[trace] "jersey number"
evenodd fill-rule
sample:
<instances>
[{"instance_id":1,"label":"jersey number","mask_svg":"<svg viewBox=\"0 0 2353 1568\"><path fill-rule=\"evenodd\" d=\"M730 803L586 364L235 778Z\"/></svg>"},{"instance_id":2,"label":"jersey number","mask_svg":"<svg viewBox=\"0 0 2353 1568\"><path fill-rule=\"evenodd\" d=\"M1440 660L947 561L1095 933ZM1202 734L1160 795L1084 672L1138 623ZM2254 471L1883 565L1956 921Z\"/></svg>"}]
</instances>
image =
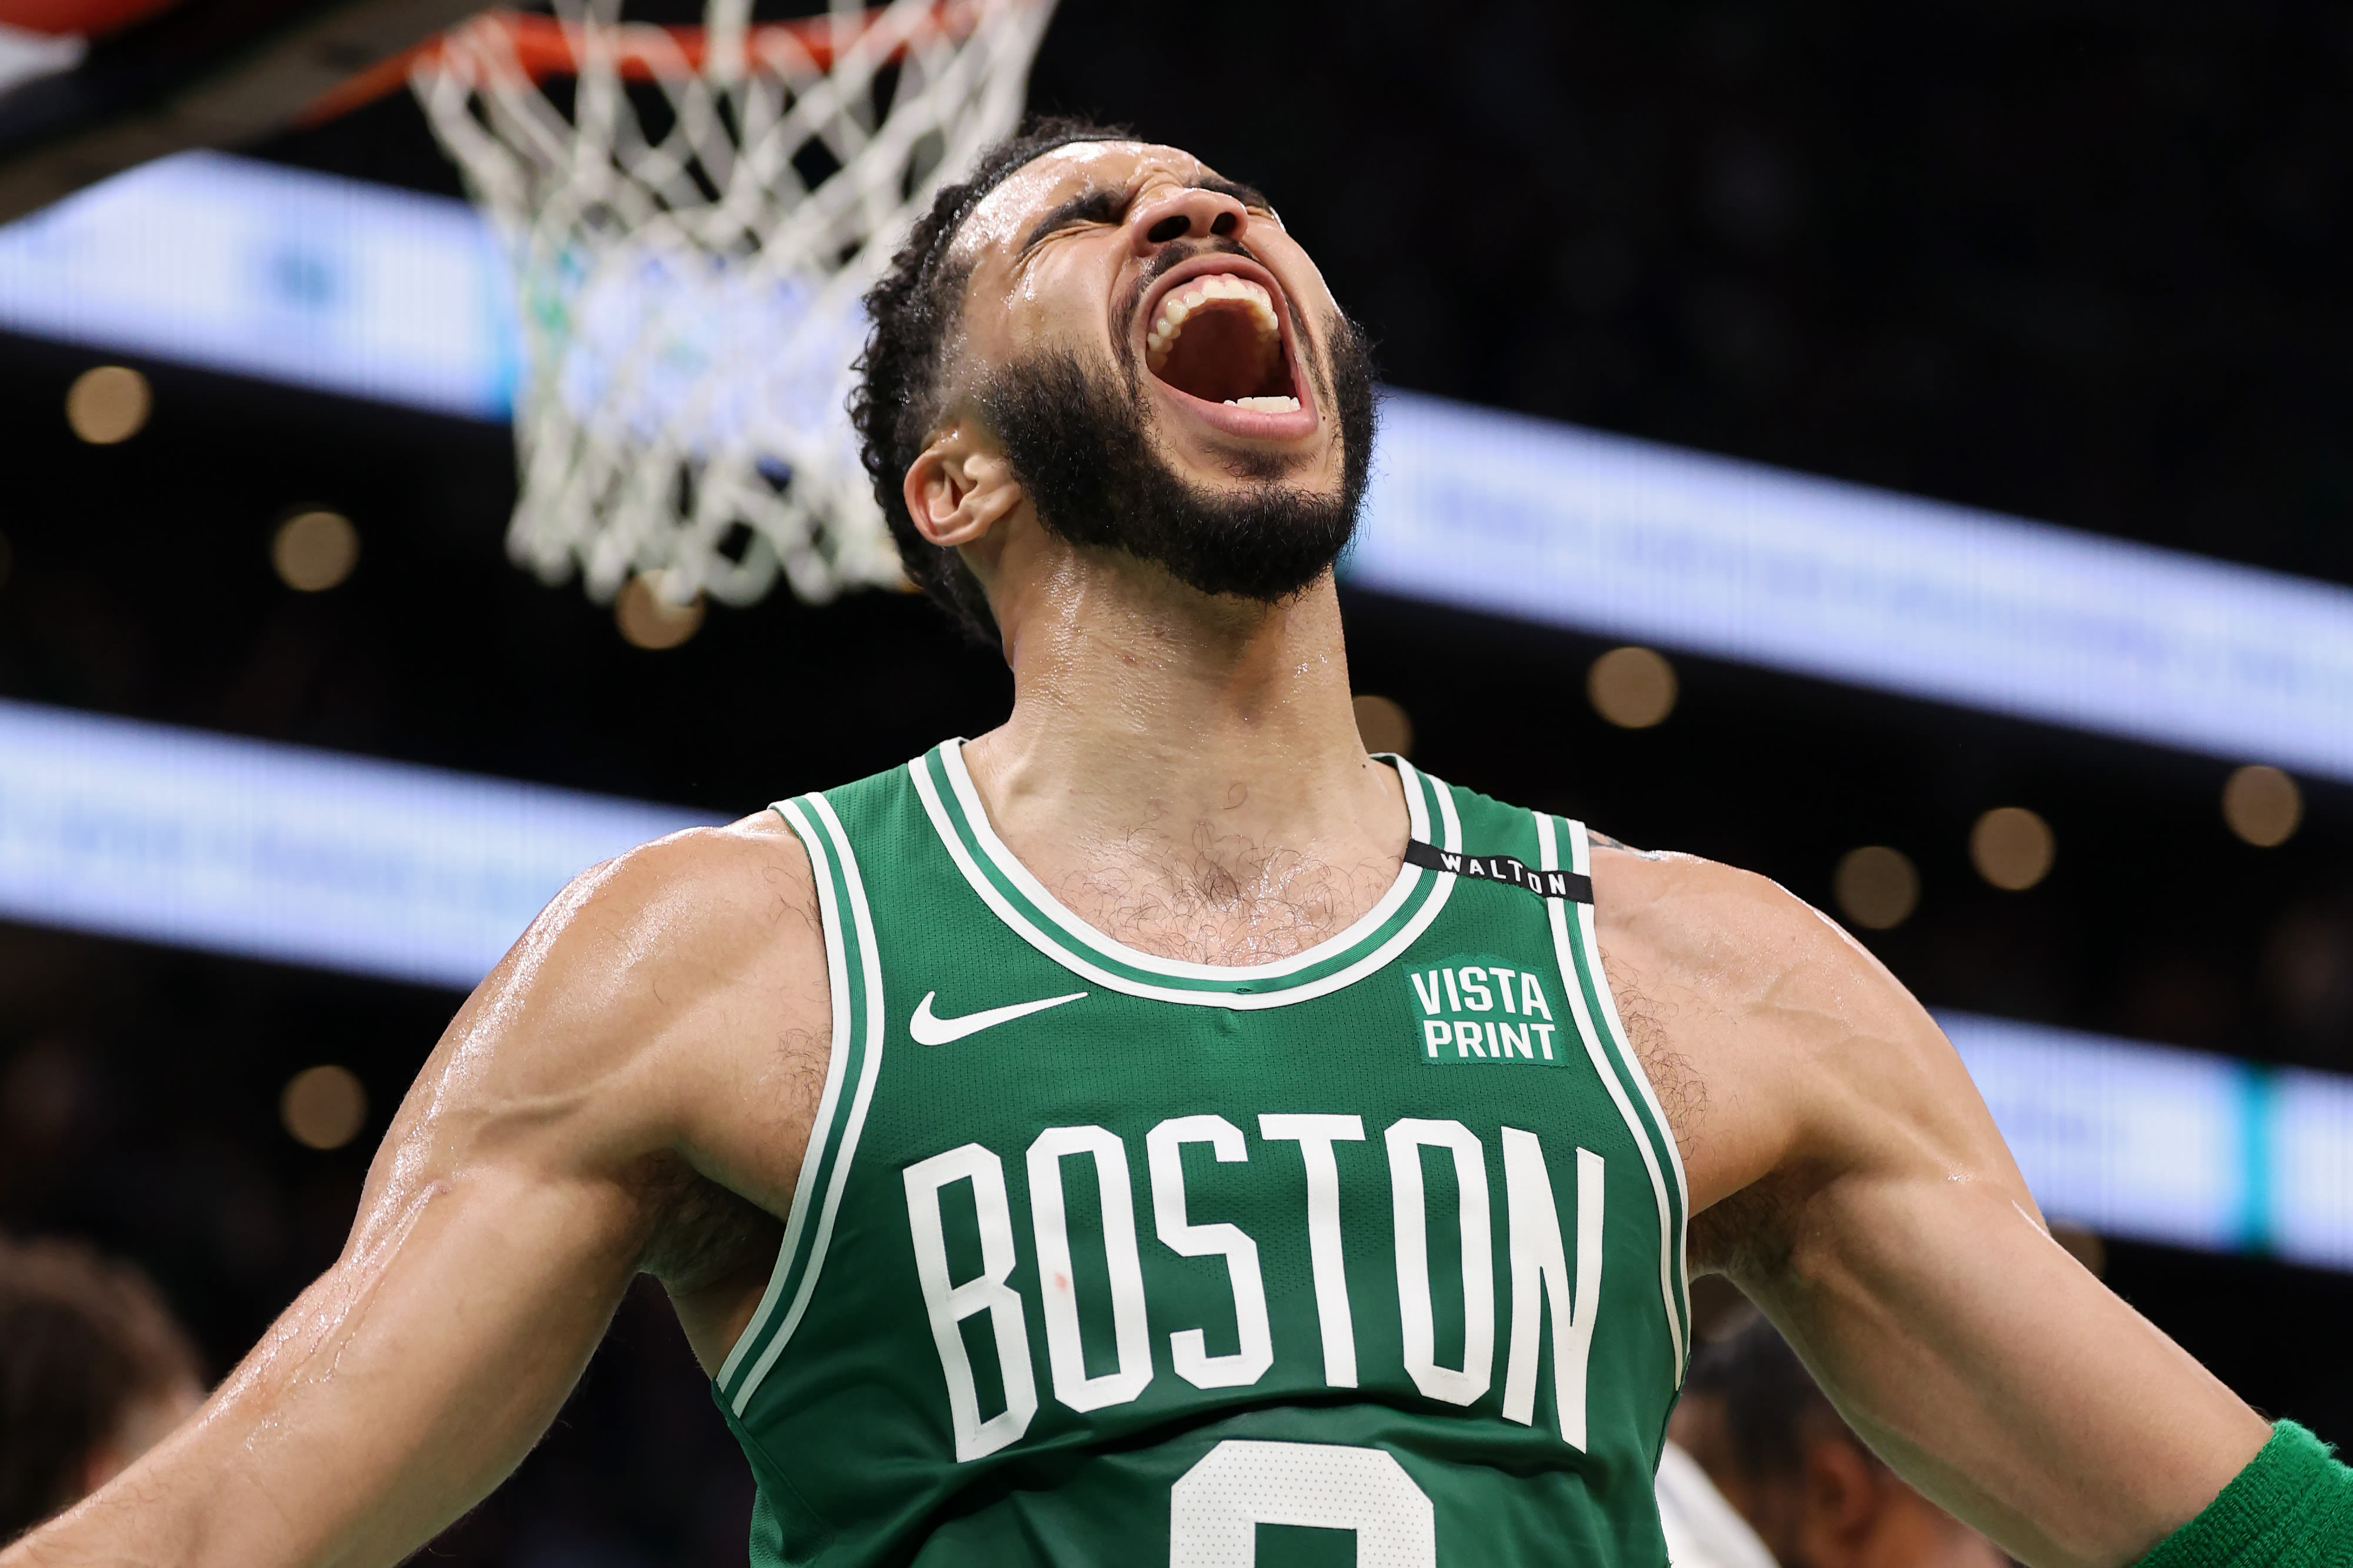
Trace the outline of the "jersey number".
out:
<instances>
[{"instance_id":1,"label":"jersey number","mask_svg":"<svg viewBox=\"0 0 2353 1568\"><path fill-rule=\"evenodd\" d=\"M1257 1526L1268 1524L1352 1531L1356 1534L1356 1568L1435 1568L1433 1503L1388 1452L1371 1447L1231 1439L1221 1442L1173 1484L1171 1505L1171 1568L1250 1568L1255 1562Z\"/></svg>"}]
</instances>

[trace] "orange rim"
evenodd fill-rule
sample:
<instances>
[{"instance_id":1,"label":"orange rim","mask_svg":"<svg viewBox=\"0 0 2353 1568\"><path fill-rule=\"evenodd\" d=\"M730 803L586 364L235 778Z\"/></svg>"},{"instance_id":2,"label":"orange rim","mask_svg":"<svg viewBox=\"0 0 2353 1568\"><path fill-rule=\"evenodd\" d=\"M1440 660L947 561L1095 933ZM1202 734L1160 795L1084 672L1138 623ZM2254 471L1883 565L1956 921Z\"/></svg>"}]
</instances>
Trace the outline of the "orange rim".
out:
<instances>
[{"instance_id":1,"label":"orange rim","mask_svg":"<svg viewBox=\"0 0 2353 1568\"><path fill-rule=\"evenodd\" d=\"M577 74L587 29L543 14L494 9L364 70L314 100L295 121L302 128L323 123L396 91L419 65L439 60L451 52L451 40L466 31L483 26L503 33L513 62L533 82ZM607 27L604 47L617 75L629 81L651 81L701 74L709 52L707 31L702 26L665 26L638 23ZM833 66L839 28L829 16L753 26L745 30L744 56L754 62L789 45L822 71ZM984 0L935 0L923 32L968 33ZM886 13L878 7L866 11L849 31L853 41L878 24ZM913 40L907 39L892 48L893 59Z\"/></svg>"}]
</instances>

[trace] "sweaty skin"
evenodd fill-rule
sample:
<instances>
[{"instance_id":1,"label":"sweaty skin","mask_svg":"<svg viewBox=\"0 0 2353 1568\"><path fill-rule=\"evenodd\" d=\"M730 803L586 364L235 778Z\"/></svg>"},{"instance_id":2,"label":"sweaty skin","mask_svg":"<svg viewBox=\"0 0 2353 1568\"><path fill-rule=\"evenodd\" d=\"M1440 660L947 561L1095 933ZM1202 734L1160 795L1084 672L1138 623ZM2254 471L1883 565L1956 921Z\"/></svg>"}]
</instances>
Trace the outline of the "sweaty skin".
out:
<instances>
[{"instance_id":1,"label":"sweaty skin","mask_svg":"<svg viewBox=\"0 0 2353 1568\"><path fill-rule=\"evenodd\" d=\"M554 902L457 1014L385 1137L347 1246L189 1424L72 1512L0 1554L0 1566L394 1564L495 1488L549 1426L637 1271L659 1276L706 1370L718 1366L763 1291L823 1079L831 1023L809 862L786 827L766 815L664 839L586 873ZM1678 1138L1692 1189L1694 1269L1727 1271L1781 1326L1856 1429L1910 1481L2035 1568L2117 1568L2200 1510L2266 1440L2266 1423L2054 1245L1962 1066L1920 1005L1840 929L1766 879L1701 859L1599 848L1592 863L1604 964ZM960 387L1020 351L1064 347L1112 374L1114 332L1142 354L1145 312L1122 313L1162 250L1235 238L1277 283L1305 362L1326 363L1329 292L1271 210L1246 205L1188 155L1166 147L1091 142L1040 157L979 204L954 247L972 273L946 416L905 479L910 509L929 538L960 548L989 595L1017 683L1012 716L965 754L997 834L1083 920L1153 952L1228 964L1267 962L1344 930L1398 874L1408 826L1398 778L1358 742L1331 577L1277 607L1204 596L1124 556L1068 546L1043 529ZM1159 455L1196 486L1218 489L1268 473L1326 492L1340 482L1342 447L1328 397L1273 434L1257 434L1145 376ZM1041 216L1099 190L1117 198L1029 243Z\"/></svg>"}]
</instances>

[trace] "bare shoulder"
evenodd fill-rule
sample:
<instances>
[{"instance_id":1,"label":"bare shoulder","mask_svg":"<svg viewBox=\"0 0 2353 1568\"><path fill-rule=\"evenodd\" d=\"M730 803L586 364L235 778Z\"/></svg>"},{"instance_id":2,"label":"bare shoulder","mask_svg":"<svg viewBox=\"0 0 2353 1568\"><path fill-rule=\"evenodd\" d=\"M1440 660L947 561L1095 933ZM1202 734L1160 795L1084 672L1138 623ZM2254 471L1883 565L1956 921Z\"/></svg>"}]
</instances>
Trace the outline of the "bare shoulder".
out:
<instances>
[{"instance_id":1,"label":"bare shoulder","mask_svg":"<svg viewBox=\"0 0 2353 1568\"><path fill-rule=\"evenodd\" d=\"M1620 963L1698 1000L1726 1007L1756 1004L1767 992L1786 995L1787 987L1819 983L1852 993L1839 982L1865 972L1895 984L1877 960L1831 921L1766 877L1699 857L1677 853L1634 850L1596 834L1592 866L1598 929L1613 976Z\"/></svg>"},{"instance_id":2,"label":"bare shoulder","mask_svg":"<svg viewBox=\"0 0 2353 1568\"><path fill-rule=\"evenodd\" d=\"M503 995L519 987L555 991L584 1006L670 1005L691 989L803 968L813 959L822 970L823 953L812 868L799 839L773 814L765 812L727 826L687 830L653 841L581 873L546 907L485 984L484 991Z\"/></svg>"},{"instance_id":3,"label":"bare shoulder","mask_svg":"<svg viewBox=\"0 0 2353 1568\"><path fill-rule=\"evenodd\" d=\"M1672 1120L1686 1161L1695 1212L1802 1163L1828 1175L1877 1157L1879 1142L1902 1128L1949 1149L1998 1142L1956 1055L1925 1009L1880 962L1837 924L1767 878L1694 856L1641 853L1597 845L1591 867L1602 960L1628 1026Z\"/></svg>"},{"instance_id":4,"label":"bare shoulder","mask_svg":"<svg viewBox=\"0 0 2353 1568\"><path fill-rule=\"evenodd\" d=\"M810 864L797 837L772 816L668 836L581 873L551 902L456 1015L386 1137L385 1152L430 1128L436 1146L517 1147L579 1169L609 1169L660 1153L724 1166L728 1140L744 1141L728 1109L772 1078L821 1076L829 1024L822 936ZM758 1172L726 1184L759 1200Z\"/></svg>"}]
</instances>

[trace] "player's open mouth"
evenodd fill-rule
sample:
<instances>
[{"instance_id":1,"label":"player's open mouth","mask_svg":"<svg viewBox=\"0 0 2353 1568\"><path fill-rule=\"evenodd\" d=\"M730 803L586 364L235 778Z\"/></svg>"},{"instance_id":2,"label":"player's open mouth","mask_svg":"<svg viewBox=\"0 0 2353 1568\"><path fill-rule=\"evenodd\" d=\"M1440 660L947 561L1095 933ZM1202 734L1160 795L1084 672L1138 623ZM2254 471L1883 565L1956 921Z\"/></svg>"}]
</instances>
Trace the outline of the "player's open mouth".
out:
<instances>
[{"instance_id":1,"label":"player's open mouth","mask_svg":"<svg viewBox=\"0 0 2353 1568\"><path fill-rule=\"evenodd\" d=\"M1314 429L1314 415L1306 405L1279 286L1260 267L1230 256L1219 255L1184 264L1161 281L1145 302L1146 365L1162 384L1208 407L1194 410L1212 424L1240 436L1288 437Z\"/></svg>"}]
</instances>

